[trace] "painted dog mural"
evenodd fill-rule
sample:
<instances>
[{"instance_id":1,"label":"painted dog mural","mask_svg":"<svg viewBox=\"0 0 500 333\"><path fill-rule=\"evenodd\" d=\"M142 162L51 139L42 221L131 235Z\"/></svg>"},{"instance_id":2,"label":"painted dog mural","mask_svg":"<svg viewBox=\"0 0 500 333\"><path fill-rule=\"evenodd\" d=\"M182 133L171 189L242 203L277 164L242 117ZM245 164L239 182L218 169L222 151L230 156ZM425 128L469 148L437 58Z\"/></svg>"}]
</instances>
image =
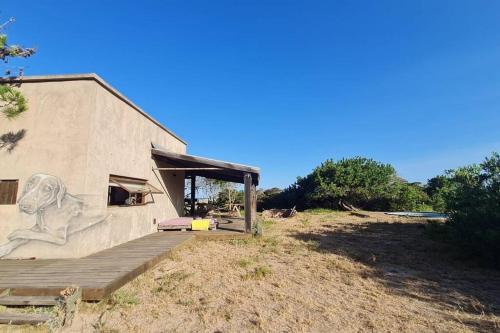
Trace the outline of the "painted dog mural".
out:
<instances>
[{"instance_id":1,"label":"painted dog mural","mask_svg":"<svg viewBox=\"0 0 500 333\"><path fill-rule=\"evenodd\" d=\"M0 246L0 258L7 255L17 248L31 241L40 241L58 245L63 245L67 243L68 236L105 221L109 217L103 214L95 216L85 216L84 212L86 208L84 200L74 195L68 193L64 184L58 177L44 174L34 174L28 180L25 185L21 196L18 201L19 210L23 213L35 216L35 224L31 228L25 229L18 229L14 231L7 236L8 242Z\"/></svg>"}]
</instances>

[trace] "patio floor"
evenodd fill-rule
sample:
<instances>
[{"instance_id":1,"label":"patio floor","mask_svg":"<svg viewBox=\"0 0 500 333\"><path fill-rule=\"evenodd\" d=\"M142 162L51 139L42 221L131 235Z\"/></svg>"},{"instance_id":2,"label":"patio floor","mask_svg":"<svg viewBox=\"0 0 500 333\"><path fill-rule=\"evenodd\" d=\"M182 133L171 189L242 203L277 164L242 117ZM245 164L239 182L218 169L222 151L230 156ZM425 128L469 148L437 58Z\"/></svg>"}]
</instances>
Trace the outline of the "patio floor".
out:
<instances>
[{"instance_id":1,"label":"patio floor","mask_svg":"<svg viewBox=\"0 0 500 333\"><path fill-rule=\"evenodd\" d=\"M154 266L167 257L170 252L195 239L221 239L242 238L250 236L239 231L239 223L235 223L233 230L200 231L196 232L187 231L181 232L171 231L154 233L96 253L83 258L74 259L0 260L0 292L9 289L10 295L27 296L58 296L60 291L70 286L79 286L82 290L82 300L101 300L117 289Z\"/></svg>"}]
</instances>

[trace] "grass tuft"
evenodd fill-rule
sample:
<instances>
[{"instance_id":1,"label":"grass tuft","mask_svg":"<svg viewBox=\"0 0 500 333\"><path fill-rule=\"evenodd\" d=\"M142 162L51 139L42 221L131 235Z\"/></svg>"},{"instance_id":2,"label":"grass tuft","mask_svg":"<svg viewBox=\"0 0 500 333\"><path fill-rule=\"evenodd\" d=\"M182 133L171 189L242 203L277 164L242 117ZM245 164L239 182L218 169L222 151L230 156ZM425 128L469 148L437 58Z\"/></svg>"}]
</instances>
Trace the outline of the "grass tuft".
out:
<instances>
[{"instance_id":1,"label":"grass tuft","mask_svg":"<svg viewBox=\"0 0 500 333\"><path fill-rule=\"evenodd\" d=\"M170 292L174 290L178 284L184 281L192 275L183 271L178 271L162 276L159 280L159 284L155 289L154 287L154 292Z\"/></svg>"},{"instance_id":2,"label":"grass tuft","mask_svg":"<svg viewBox=\"0 0 500 333\"><path fill-rule=\"evenodd\" d=\"M309 217L303 217L299 219L299 221L302 225L302 226L306 227L310 225L311 223L311 221Z\"/></svg>"},{"instance_id":3,"label":"grass tuft","mask_svg":"<svg viewBox=\"0 0 500 333\"><path fill-rule=\"evenodd\" d=\"M263 220L260 222L262 226L264 229L268 229L272 227L276 222L272 220Z\"/></svg>"},{"instance_id":4,"label":"grass tuft","mask_svg":"<svg viewBox=\"0 0 500 333\"><path fill-rule=\"evenodd\" d=\"M265 278L265 277L270 275L272 272L270 268L266 266L257 266L259 267L255 267L253 271L248 272L242 276L243 281L244 280L248 280L252 279L255 280L259 280Z\"/></svg>"},{"instance_id":5,"label":"grass tuft","mask_svg":"<svg viewBox=\"0 0 500 333\"><path fill-rule=\"evenodd\" d=\"M119 289L112 294L108 302L108 304L120 306L126 306L135 305L140 304L139 299L135 293L128 291L124 289Z\"/></svg>"},{"instance_id":6,"label":"grass tuft","mask_svg":"<svg viewBox=\"0 0 500 333\"><path fill-rule=\"evenodd\" d=\"M236 261L236 265L242 268L245 268L251 265L252 263L252 261L248 259L244 258L243 258L241 259L240 259Z\"/></svg>"}]
</instances>

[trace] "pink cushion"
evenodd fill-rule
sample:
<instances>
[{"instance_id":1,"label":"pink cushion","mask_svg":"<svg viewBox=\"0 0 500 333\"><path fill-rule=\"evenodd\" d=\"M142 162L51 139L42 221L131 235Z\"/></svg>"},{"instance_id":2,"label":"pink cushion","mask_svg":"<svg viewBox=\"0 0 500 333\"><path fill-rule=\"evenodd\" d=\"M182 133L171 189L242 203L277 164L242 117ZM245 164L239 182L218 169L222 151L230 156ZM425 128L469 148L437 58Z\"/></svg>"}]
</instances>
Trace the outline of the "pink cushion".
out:
<instances>
[{"instance_id":1,"label":"pink cushion","mask_svg":"<svg viewBox=\"0 0 500 333\"><path fill-rule=\"evenodd\" d=\"M187 226L191 227L191 223L193 219L192 217L180 217L178 218L170 219L159 222L158 225L159 227L178 226Z\"/></svg>"}]
</instances>

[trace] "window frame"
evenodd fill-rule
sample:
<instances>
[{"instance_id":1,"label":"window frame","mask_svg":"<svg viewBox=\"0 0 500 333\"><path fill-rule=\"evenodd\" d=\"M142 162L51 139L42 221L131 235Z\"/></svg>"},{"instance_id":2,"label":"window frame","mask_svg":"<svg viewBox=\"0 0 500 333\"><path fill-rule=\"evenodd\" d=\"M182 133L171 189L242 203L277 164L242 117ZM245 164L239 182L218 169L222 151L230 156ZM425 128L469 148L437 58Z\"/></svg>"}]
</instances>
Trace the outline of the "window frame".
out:
<instances>
[{"instance_id":1,"label":"window frame","mask_svg":"<svg viewBox=\"0 0 500 333\"><path fill-rule=\"evenodd\" d=\"M0 179L0 205L4 206L11 205L15 205L17 202L17 198L19 190L19 179ZM15 184L13 188L8 188L8 190L6 190L7 194L3 194L3 187L2 183L7 183L12 187L10 184L14 183ZM7 192L12 191L11 194ZM5 199L5 201L2 200Z\"/></svg>"},{"instance_id":2,"label":"window frame","mask_svg":"<svg viewBox=\"0 0 500 333\"><path fill-rule=\"evenodd\" d=\"M153 194L163 194L163 192L159 190L154 186L149 183L147 179L129 177L110 174L108 184L108 192L107 207L124 207L143 206L155 202L154 199ZM119 203L115 204L111 204L111 194L112 188L119 188L123 191L128 193L128 197L127 200L133 197L141 198L140 202L133 204ZM148 190L133 190L133 188L127 186L127 184L133 186L140 185L144 189ZM146 199L148 195L151 195L151 200L149 201Z\"/></svg>"}]
</instances>

